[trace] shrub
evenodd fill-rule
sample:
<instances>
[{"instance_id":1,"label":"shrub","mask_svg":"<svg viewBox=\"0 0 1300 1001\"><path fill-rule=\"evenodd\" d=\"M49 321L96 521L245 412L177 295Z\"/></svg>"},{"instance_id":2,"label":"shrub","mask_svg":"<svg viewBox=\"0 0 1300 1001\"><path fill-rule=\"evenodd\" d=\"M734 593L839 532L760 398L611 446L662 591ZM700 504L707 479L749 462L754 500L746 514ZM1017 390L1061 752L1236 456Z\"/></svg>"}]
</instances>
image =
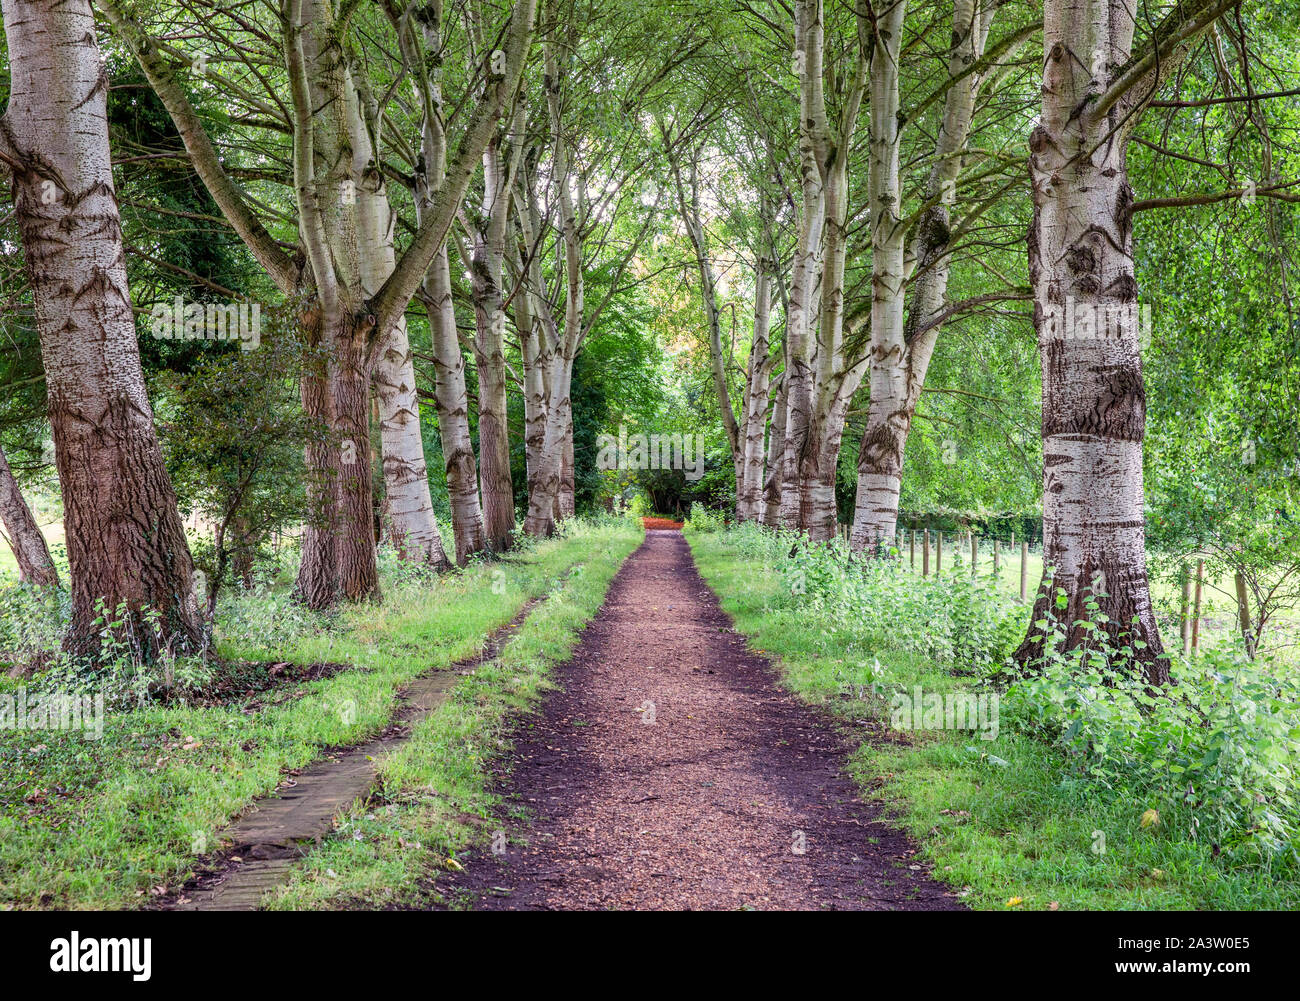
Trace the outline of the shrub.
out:
<instances>
[{"instance_id":1,"label":"shrub","mask_svg":"<svg viewBox=\"0 0 1300 1001\"><path fill-rule=\"evenodd\" d=\"M59 588L38 587L20 583L0 583L0 667L28 671L39 666L58 650L71 613L68 592Z\"/></svg>"},{"instance_id":2,"label":"shrub","mask_svg":"<svg viewBox=\"0 0 1300 1001\"><path fill-rule=\"evenodd\" d=\"M699 502L693 502L688 517L684 523L684 527L700 532L715 532L723 529L725 525L722 516Z\"/></svg>"},{"instance_id":3,"label":"shrub","mask_svg":"<svg viewBox=\"0 0 1300 1001\"><path fill-rule=\"evenodd\" d=\"M1084 788L1100 788L1185 818L1191 834L1224 848L1295 859L1300 842L1300 809L1295 796L1296 766L1300 758L1300 687L1289 673L1267 660L1250 661L1241 642L1174 665L1175 685L1159 692L1148 689L1135 662L1136 644L1110 640L1101 626L1107 621L1094 599L1087 602L1091 623L1081 623L1096 640L1063 653L1064 624L1051 616L1037 624L1044 635L1044 652L1032 666L1034 673L1010 686L1005 704L1025 729L1060 745L1067 752L1072 780Z\"/></svg>"}]
</instances>

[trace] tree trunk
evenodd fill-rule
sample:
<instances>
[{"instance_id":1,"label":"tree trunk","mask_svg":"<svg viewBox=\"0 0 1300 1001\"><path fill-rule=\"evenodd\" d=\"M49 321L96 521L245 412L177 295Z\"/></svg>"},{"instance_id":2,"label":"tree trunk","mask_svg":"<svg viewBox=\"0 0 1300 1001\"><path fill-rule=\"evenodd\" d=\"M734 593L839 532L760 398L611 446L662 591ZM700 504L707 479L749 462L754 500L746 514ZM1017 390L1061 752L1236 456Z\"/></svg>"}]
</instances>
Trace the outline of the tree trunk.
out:
<instances>
[{"instance_id":1,"label":"tree trunk","mask_svg":"<svg viewBox=\"0 0 1300 1001\"><path fill-rule=\"evenodd\" d=\"M58 587L58 576L44 537L15 480L4 453L0 448L0 522L17 561L21 581L40 587Z\"/></svg>"},{"instance_id":2,"label":"tree trunk","mask_svg":"<svg viewBox=\"0 0 1300 1001\"><path fill-rule=\"evenodd\" d=\"M585 332L585 281L582 258L582 240L573 188L579 187L579 200L585 204L582 175L572 176L562 109L570 52L560 61L555 42L550 40L543 46L552 147L551 173L555 184L565 283L563 328L556 321L544 291L544 280L534 257L530 269L534 307L532 315L545 342L538 359L545 358L546 370L543 377L546 392L545 431L538 457L538 473L530 485L529 508L523 531L538 538L553 536L556 520L568 515L573 505L571 492L566 499L566 460L571 474L573 464L571 390L573 364ZM542 216L535 201L536 162L529 167L528 198L521 220L527 239L539 233Z\"/></svg>"},{"instance_id":3,"label":"tree trunk","mask_svg":"<svg viewBox=\"0 0 1300 1001\"><path fill-rule=\"evenodd\" d=\"M576 475L574 445L574 431L571 396L565 400L561 416L564 428L563 444L561 459L561 472L560 489L558 497L558 516L561 520L576 517Z\"/></svg>"},{"instance_id":4,"label":"tree trunk","mask_svg":"<svg viewBox=\"0 0 1300 1001\"><path fill-rule=\"evenodd\" d=\"M110 616L125 605L122 631L146 659L163 649L197 651L206 645L205 628L194 590L192 561L172 486L166 472L141 369L124 260L120 219L112 178L106 114L108 79L98 48L92 11L87 0L43 4L4 0L3 10L10 62L11 93L0 144L13 169L15 207L33 290L65 516L72 596L72 622L64 646L75 654L92 653L100 646L99 601ZM159 614L156 627L145 620L146 609Z\"/></svg>"},{"instance_id":5,"label":"tree trunk","mask_svg":"<svg viewBox=\"0 0 1300 1001\"><path fill-rule=\"evenodd\" d=\"M405 315L386 331L380 333L372 378L378 412L385 493L384 513L395 549L408 562L422 563L440 570L450 567L432 507L414 368ZM389 202L386 182L375 161L368 124L378 117L377 108L363 107L356 87L347 88L353 172L360 180L356 190L357 226L360 238L360 280L366 297L375 295L396 268L395 217Z\"/></svg>"},{"instance_id":6,"label":"tree trunk","mask_svg":"<svg viewBox=\"0 0 1300 1001\"><path fill-rule=\"evenodd\" d=\"M476 465L469 425L464 356L459 341L451 292L448 252L446 246L436 255L426 277L425 294L430 324L435 372L435 398L451 512L457 564L464 566L470 555L485 549L484 523L479 498Z\"/></svg>"},{"instance_id":7,"label":"tree trunk","mask_svg":"<svg viewBox=\"0 0 1300 1001\"><path fill-rule=\"evenodd\" d=\"M1104 629L1121 643L1144 641L1145 649L1133 651L1151 684L1167 683L1169 674L1150 599L1144 543L1142 442L1145 428L1145 401L1136 307L1138 291L1133 269L1131 218L1133 196L1125 171L1126 121L1133 109L1116 102L1099 114L1087 105L1108 82L1107 75L1128 62L1134 24L1118 0L1048 0L1045 11L1042 116L1030 139L1034 215L1029 234L1029 261L1043 382L1044 520L1044 579L1030 622L1052 615L1067 624L1067 650L1087 642L1092 634L1074 623L1090 618L1086 603L1093 597L1109 620ZM1041 633L1033 627L1015 656L1024 665L1041 655ZM1056 591L1066 595L1066 607L1056 608Z\"/></svg>"},{"instance_id":8,"label":"tree trunk","mask_svg":"<svg viewBox=\"0 0 1300 1001\"><path fill-rule=\"evenodd\" d=\"M503 272L509 205L520 154L519 138L524 126L524 102L518 101L503 145L501 137L495 135L482 156L484 195L478 220L471 231L472 249L469 256L476 321L475 353L479 385L479 461L483 511L488 545L497 553L509 548L515 528L514 486L512 481L508 424L508 386L504 347L505 320Z\"/></svg>"},{"instance_id":9,"label":"tree trunk","mask_svg":"<svg viewBox=\"0 0 1300 1001\"><path fill-rule=\"evenodd\" d=\"M858 478L851 546L854 550L876 549L895 536L904 450L940 327L933 319L944 304L950 267L950 214L963 158L957 155L966 145L980 78L968 69L981 54L995 7L984 6L984 0L956 0L953 13L953 30L948 69L950 80L932 168L926 187L926 201L937 202L921 217L911 254L917 276L911 309L903 319L904 297L902 235L896 228L897 216L873 213L873 218L889 225L874 227L878 262L872 311L871 397L858 460ZM895 115L886 108L890 120L879 123L886 141L873 149L872 170L880 172L881 188L872 187L873 200L897 195L898 132ZM883 104L897 109L897 76L884 83ZM873 92L873 115L878 96Z\"/></svg>"},{"instance_id":10,"label":"tree trunk","mask_svg":"<svg viewBox=\"0 0 1300 1001\"><path fill-rule=\"evenodd\" d=\"M550 391L548 395L544 436L537 458L536 476L530 486L529 509L524 528L528 535L539 538L553 536L556 518L563 516L561 497L566 434L568 427L568 403L572 364L562 357L553 360L549 380Z\"/></svg>"},{"instance_id":11,"label":"tree trunk","mask_svg":"<svg viewBox=\"0 0 1300 1001\"><path fill-rule=\"evenodd\" d=\"M476 346L476 358L479 380L479 457L482 500L487 543L494 552L501 552L509 548L515 526L513 481L511 474L507 414L507 389L503 340L499 326L485 338L481 331ZM497 312L498 321L504 319L504 314Z\"/></svg>"},{"instance_id":12,"label":"tree trunk","mask_svg":"<svg viewBox=\"0 0 1300 1001\"><path fill-rule=\"evenodd\" d=\"M337 472L339 477L338 562L339 587L342 597L352 601L380 598L374 520L374 493L372 479L372 454L369 430L370 405L369 398L371 367L367 359L367 330L340 331L334 342L337 362L332 370L334 377L335 426L340 437Z\"/></svg>"},{"instance_id":13,"label":"tree trunk","mask_svg":"<svg viewBox=\"0 0 1300 1001\"><path fill-rule=\"evenodd\" d=\"M740 468L737 486L737 520L754 521L761 519L763 506L764 454L765 435L768 416L768 396L772 363L769 357L769 342L771 311L771 265L765 257L760 255L756 270L754 318L750 355L747 366L742 418Z\"/></svg>"},{"instance_id":14,"label":"tree trunk","mask_svg":"<svg viewBox=\"0 0 1300 1001\"><path fill-rule=\"evenodd\" d=\"M334 604L339 594L337 521L339 482L334 460L334 449L327 436L334 423L334 403L328 369L332 364L319 349L308 355L301 378L300 391L304 411L316 426L317 432L304 448L307 506L301 546L301 557L294 590L294 595L311 609L322 610ZM305 320L308 343L314 343L319 334L312 329L319 321L319 311L311 311Z\"/></svg>"},{"instance_id":15,"label":"tree trunk","mask_svg":"<svg viewBox=\"0 0 1300 1001\"><path fill-rule=\"evenodd\" d=\"M435 398L452 521L457 564L464 566L471 554L482 551L486 545L483 512L479 497L477 471L469 423L464 358L458 334L452 292L448 243L444 237L423 278L423 299L429 318L435 375ZM423 171L417 174L416 207L418 221L433 209L437 193L447 180L447 138L442 122L441 56L431 62L427 79L412 82L422 109L421 140ZM424 65L428 57L443 50L443 5L434 3L417 19L424 41L422 50L411 33L403 30L400 37L404 56L410 65Z\"/></svg>"},{"instance_id":16,"label":"tree trunk","mask_svg":"<svg viewBox=\"0 0 1300 1001\"><path fill-rule=\"evenodd\" d=\"M783 374L778 392L772 403L766 477L763 489L763 503L762 522L765 527L773 529L780 527L781 493L783 478L783 460L785 449L785 426L788 412L787 381Z\"/></svg>"},{"instance_id":17,"label":"tree trunk","mask_svg":"<svg viewBox=\"0 0 1300 1001\"><path fill-rule=\"evenodd\" d=\"M379 347L372 381L378 402L385 489L385 512L394 546L402 557L410 562L423 563L440 570L450 567L433 510L424 447L412 354L403 319Z\"/></svg>"},{"instance_id":18,"label":"tree trunk","mask_svg":"<svg viewBox=\"0 0 1300 1001\"><path fill-rule=\"evenodd\" d=\"M499 264L493 273L486 246L475 245L471 268L473 279L476 317L476 334L474 346L478 379L479 459L483 517L487 547L499 553L509 547L514 528L514 495L510 464L507 412L507 387L504 351L504 321Z\"/></svg>"},{"instance_id":19,"label":"tree trunk","mask_svg":"<svg viewBox=\"0 0 1300 1001\"><path fill-rule=\"evenodd\" d=\"M317 488L318 499L331 498L337 506L329 523L336 534L334 571L322 560L305 558L299 573L299 591L314 608L321 595L332 595L354 601L379 597L370 454L370 379L379 340L375 317L368 312L362 278L363 214L358 211L358 178L353 177L351 152L357 107L331 5L325 0L292 0L283 45L292 94L294 181L300 218L299 225L319 309L319 340L308 341L326 352L331 439L313 474L336 477L333 490ZM320 581L307 579L309 572L321 575Z\"/></svg>"},{"instance_id":20,"label":"tree trunk","mask_svg":"<svg viewBox=\"0 0 1300 1001\"><path fill-rule=\"evenodd\" d=\"M524 374L524 407L525 429L524 436L526 477L528 493L531 498L537 487L536 479L540 466L545 437L548 398L546 375L550 362L541 320L535 312L531 294L522 289L516 300L515 320L519 333Z\"/></svg>"},{"instance_id":21,"label":"tree trunk","mask_svg":"<svg viewBox=\"0 0 1300 1001\"><path fill-rule=\"evenodd\" d=\"M844 423L844 406L836 402L828 414L816 422L810 440L811 458L801 470L801 488L803 495L800 523L812 541L824 542L835 538L838 531L838 510L836 492L838 459Z\"/></svg>"},{"instance_id":22,"label":"tree trunk","mask_svg":"<svg viewBox=\"0 0 1300 1001\"><path fill-rule=\"evenodd\" d=\"M240 517L235 520L233 527L236 540L233 563L234 574L245 589L251 589L254 582L254 559L258 542L246 517Z\"/></svg>"},{"instance_id":23,"label":"tree trunk","mask_svg":"<svg viewBox=\"0 0 1300 1001\"><path fill-rule=\"evenodd\" d=\"M863 11L858 12L858 43L851 66L830 74L831 80L848 84L838 95L839 117L834 129L827 114L824 75L823 4L818 0L804 0L798 5L796 39L801 98L800 135L802 207L787 321L788 402L780 518L783 526L807 531L814 540L826 541L836 532L835 478L844 414L865 370L865 362L846 358L843 340L844 273L847 250L849 167L853 133L866 84L866 60L862 50L869 23L881 34L901 34L903 3L894 4L876 20Z\"/></svg>"}]
</instances>

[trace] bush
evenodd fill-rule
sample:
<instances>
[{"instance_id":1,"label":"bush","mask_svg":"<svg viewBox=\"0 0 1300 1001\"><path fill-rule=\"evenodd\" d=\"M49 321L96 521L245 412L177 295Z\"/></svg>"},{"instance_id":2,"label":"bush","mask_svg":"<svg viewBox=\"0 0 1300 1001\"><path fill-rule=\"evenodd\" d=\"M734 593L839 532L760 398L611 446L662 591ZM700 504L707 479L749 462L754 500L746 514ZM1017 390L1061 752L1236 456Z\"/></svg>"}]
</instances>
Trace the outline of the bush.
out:
<instances>
[{"instance_id":1,"label":"bush","mask_svg":"<svg viewBox=\"0 0 1300 1001\"><path fill-rule=\"evenodd\" d=\"M765 560L782 578L783 606L802 608L832 620L839 628L851 628L866 646L878 649L894 649L921 654L962 673L988 673L1001 664L1024 632L1024 609L998 592L991 575L974 578L960 571L960 562L945 576L924 578L904 566L896 549L887 549L883 559L851 554L846 543L839 538L823 543L810 543L798 533L769 531L749 524L734 529L734 538L747 555Z\"/></svg>"},{"instance_id":2,"label":"bush","mask_svg":"<svg viewBox=\"0 0 1300 1001\"><path fill-rule=\"evenodd\" d=\"M689 514L684 523L684 527L698 532L714 532L722 530L725 526L723 517L718 513L698 502L693 502Z\"/></svg>"},{"instance_id":3,"label":"bush","mask_svg":"<svg viewBox=\"0 0 1300 1001\"><path fill-rule=\"evenodd\" d=\"M41 665L59 649L71 613L69 593L60 588L35 587L26 583L0 584L0 668L28 671Z\"/></svg>"},{"instance_id":4,"label":"bush","mask_svg":"<svg viewBox=\"0 0 1300 1001\"><path fill-rule=\"evenodd\" d=\"M1070 776L1083 789L1104 789L1185 821L1191 834L1227 850L1250 850L1269 857L1285 856L1294 861L1300 844L1300 811L1295 794L1300 747L1300 688L1289 674L1267 660L1250 661L1242 645L1211 651L1191 661L1179 660L1173 671L1177 685L1159 692L1148 689L1136 664L1134 646L1112 642L1100 627L1107 622L1094 599L1087 604L1092 623L1081 623L1096 640L1065 653L1061 649L1065 626L1050 616L1040 623L1046 650L1033 666L1034 674L1010 686L1005 703L1026 729L1063 747L1071 764Z\"/></svg>"}]
</instances>

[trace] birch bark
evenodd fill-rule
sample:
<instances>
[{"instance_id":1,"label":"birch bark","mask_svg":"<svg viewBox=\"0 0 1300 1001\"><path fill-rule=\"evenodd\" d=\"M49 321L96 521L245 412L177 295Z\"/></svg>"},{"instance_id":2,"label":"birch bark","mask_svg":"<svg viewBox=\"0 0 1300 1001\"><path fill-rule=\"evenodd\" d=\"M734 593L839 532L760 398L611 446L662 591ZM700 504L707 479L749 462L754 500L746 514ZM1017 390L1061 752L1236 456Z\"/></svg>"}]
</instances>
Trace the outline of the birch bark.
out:
<instances>
[{"instance_id":1,"label":"birch bark","mask_svg":"<svg viewBox=\"0 0 1300 1001\"><path fill-rule=\"evenodd\" d=\"M505 296L503 286L503 269L511 194L520 157L525 105L520 99L511 117L511 124L505 136L494 136L483 156L484 196L470 231L471 247L469 257L476 326L474 348L479 387L479 457L481 490L487 542L492 550L500 553L510 546L515 527L514 489L511 475L507 403L508 381L505 356Z\"/></svg>"},{"instance_id":2,"label":"birch bark","mask_svg":"<svg viewBox=\"0 0 1300 1001\"><path fill-rule=\"evenodd\" d=\"M384 514L394 547L404 559L442 570L450 566L437 525L430 492L414 366L405 314L386 331L382 332L375 353L372 381L378 411L385 493ZM360 279L365 297L374 296L396 268L395 235L396 217L390 203L385 179L380 169L371 138L379 129L379 113L363 80L347 89L353 176L357 178L356 199L361 256Z\"/></svg>"},{"instance_id":3,"label":"birch bark","mask_svg":"<svg viewBox=\"0 0 1300 1001\"><path fill-rule=\"evenodd\" d=\"M1170 678L1151 603L1145 555L1142 446L1145 429L1145 398L1133 257L1132 208L1134 200L1125 165L1128 136L1143 107L1194 42L1230 4L1204 0L1179 5L1155 29L1152 42L1138 58L1131 53L1135 26L1131 10L1120 0L1047 0L1044 7L1044 60L1041 117L1030 138L1034 215L1029 234L1029 261L1043 382L1043 413L1045 574L1030 622L1051 613L1068 625L1067 650L1086 641L1087 600L1095 597L1109 634L1145 645L1134 651L1148 681L1157 686ZM1041 655L1041 635L1033 627L1015 656L1024 665ZM1066 608L1056 608L1056 592L1065 594Z\"/></svg>"},{"instance_id":4,"label":"birch bark","mask_svg":"<svg viewBox=\"0 0 1300 1001\"><path fill-rule=\"evenodd\" d=\"M816 542L835 537L837 517L835 487L839 449L848 403L866 371L866 361L846 356L844 338L844 282L849 216L849 174L854 132L867 81L866 54L872 24L881 35L894 28L901 34L902 4L895 4L874 19L867 10L857 12L857 42L848 71L830 74L833 80L842 82L838 119L833 126L827 114L822 4L816 0L805 0L796 11L796 69L801 70L800 136L802 208L787 315L787 407L779 520L783 526L804 530Z\"/></svg>"},{"instance_id":5,"label":"birch bark","mask_svg":"<svg viewBox=\"0 0 1300 1001\"><path fill-rule=\"evenodd\" d=\"M950 266L951 214L962 161L960 152L967 144L980 77L968 70L982 54L996 4L987 0L955 0L953 12L953 31L948 63L949 85L935 149L935 157L925 190L925 201L933 204L923 213L912 243L909 266L902 257L903 236L897 213L873 205L873 251L880 262L874 273L871 321L871 398L859 452L856 502L850 545L856 551L876 549L895 537L904 449L940 328L935 318L944 305ZM882 121L883 143L873 149L872 167L884 181L879 190L873 181L872 198L879 201L898 195L898 130ZM897 109L898 78L896 73L883 84L882 102ZM903 317L907 273L914 275L911 307Z\"/></svg>"}]
</instances>

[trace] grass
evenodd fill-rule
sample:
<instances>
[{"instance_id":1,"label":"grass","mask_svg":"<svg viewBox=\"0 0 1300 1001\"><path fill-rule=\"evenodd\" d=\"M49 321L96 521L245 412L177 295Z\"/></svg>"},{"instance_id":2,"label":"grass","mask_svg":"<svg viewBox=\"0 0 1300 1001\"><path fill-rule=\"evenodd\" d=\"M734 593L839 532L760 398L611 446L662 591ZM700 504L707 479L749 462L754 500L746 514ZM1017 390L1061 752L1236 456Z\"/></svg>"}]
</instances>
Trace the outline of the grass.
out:
<instances>
[{"instance_id":1,"label":"grass","mask_svg":"<svg viewBox=\"0 0 1300 1001\"><path fill-rule=\"evenodd\" d=\"M579 529L572 536L547 542L509 561L474 567L431 584L386 581L384 604L351 607L329 620L305 614L294 620L290 605L273 594L248 595L219 626L219 655L230 660L300 664L341 663L347 668L321 681L289 683L278 692L278 700L234 701L212 705L146 705L133 711L107 713L102 740L91 740L74 731L0 730L0 908L121 908L141 905L152 894L185 881L217 831L255 798L274 790L287 770L304 767L328 747L356 743L381 730L389 720L397 689L419 672L446 667L479 651L486 635L509 622L529 599L549 593L578 565L600 559L640 530L608 526ZM0 678L0 693L15 694L19 682Z\"/></svg>"},{"instance_id":2,"label":"grass","mask_svg":"<svg viewBox=\"0 0 1300 1001\"><path fill-rule=\"evenodd\" d=\"M338 820L334 836L304 856L287 886L275 892L267 904L274 909L384 908L418 906L438 897L437 873L458 865L455 854L505 836L496 830L500 799L490 790L489 764L508 748L507 729L513 718L532 709L549 686L549 669L569 657L585 624L595 615L618 568L644 536L632 526L605 536L600 547L589 552L585 563L538 607L496 659L479 667L454 690L450 699L416 727L408 744L380 763L381 791L378 804L360 805Z\"/></svg>"},{"instance_id":3,"label":"grass","mask_svg":"<svg viewBox=\"0 0 1300 1001\"><path fill-rule=\"evenodd\" d=\"M1193 835L1191 813L1167 812L1156 825L1142 826L1147 803L1110 798L1101 791L1073 781L1060 750L1016 731L1005 719L996 740L988 743L972 732L889 730L889 703L872 693L871 683L884 675L888 690L960 691L969 683L915 654L863 643L853 623L836 622L807 607L787 607L777 568L740 552L729 533L686 533L701 572L752 646L778 660L786 687L807 702L823 706L863 739L848 766L863 795L881 801L920 844L937 877L956 888L969 906L986 909L1289 909L1300 907L1300 887L1291 876L1235 862Z\"/></svg>"}]
</instances>

